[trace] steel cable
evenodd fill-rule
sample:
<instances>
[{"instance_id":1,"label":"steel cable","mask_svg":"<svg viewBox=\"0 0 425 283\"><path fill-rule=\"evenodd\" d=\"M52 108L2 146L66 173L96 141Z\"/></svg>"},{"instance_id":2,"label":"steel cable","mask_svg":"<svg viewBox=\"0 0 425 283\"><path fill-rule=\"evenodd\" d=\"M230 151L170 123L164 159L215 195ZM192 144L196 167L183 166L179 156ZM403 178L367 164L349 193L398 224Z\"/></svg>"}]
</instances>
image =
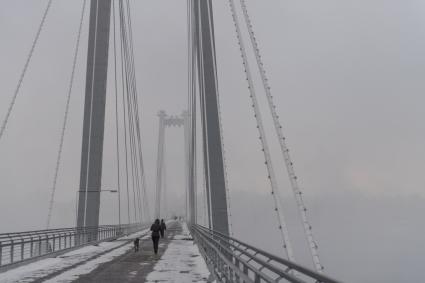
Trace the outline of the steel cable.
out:
<instances>
[{"instance_id":1,"label":"steel cable","mask_svg":"<svg viewBox=\"0 0 425 283\"><path fill-rule=\"evenodd\" d=\"M116 148L117 173L117 178L118 200L118 214L119 224L121 227L121 193L120 170L120 160L119 137L119 124L118 101L118 91L117 68L117 61L116 38L116 28L115 1L112 1L113 17L113 38L114 60L114 80L115 102L115 112Z\"/></svg>"},{"instance_id":2,"label":"steel cable","mask_svg":"<svg viewBox=\"0 0 425 283\"><path fill-rule=\"evenodd\" d=\"M22 71L10 103L6 114L4 119L3 120L0 130L0 141L4 133L12 111L16 101L17 96L21 87L23 81L33 54L41 33L46 19L51 6L52 0L48 0L47 5L45 9L39 26L28 55L24 65L24 67Z\"/></svg>"},{"instance_id":3,"label":"steel cable","mask_svg":"<svg viewBox=\"0 0 425 283\"><path fill-rule=\"evenodd\" d=\"M278 194L279 194L275 173L272 163L271 156L267 141L261 114L258 103L250 70L247 56L240 28L237 14L234 2L233 0L229 0L230 9L235 27L238 43L240 47L240 50L249 90L255 117L257 124L257 128L260 136L259 138L262 145L262 149L265 159L265 163L268 173L268 177L271 187L271 193L273 197L276 215L278 220L280 233L283 243L283 247L286 252L288 259L295 262L292 246L290 241L288 228L284 217L282 201Z\"/></svg>"},{"instance_id":4,"label":"steel cable","mask_svg":"<svg viewBox=\"0 0 425 283\"><path fill-rule=\"evenodd\" d=\"M57 154L56 163L52 185L51 195L48 210L48 214L47 218L46 229L50 227L51 218L54 202L59 169L61 164L61 159L67 122L68 120L69 108L72 91L73 87L75 72L76 64L78 56L80 43L81 34L84 18L86 4L86 0L83 0L82 8L77 36L74 54L72 68L69 85L66 101L64 118L63 119L61 132L59 145Z\"/></svg>"},{"instance_id":5,"label":"steel cable","mask_svg":"<svg viewBox=\"0 0 425 283\"><path fill-rule=\"evenodd\" d=\"M276 106L273 101L273 97L264 66L257 41L254 33L253 28L248 12L245 0L240 0L243 14L250 38L252 47L254 51L258 69L260 74L263 86L265 91L268 104L273 120L274 126L279 142L280 147L282 152L290 181L291 186L303 224L304 231L315 268L318 272L322 272L323 268L320 262L317 243L314 238L311 225L307 215L307 209L303 199L301 189L300 189L291 158L289 154L289 150L286 144L281 124L279 121L279 117L276 110Z\"/></svg>"}]
</instances>

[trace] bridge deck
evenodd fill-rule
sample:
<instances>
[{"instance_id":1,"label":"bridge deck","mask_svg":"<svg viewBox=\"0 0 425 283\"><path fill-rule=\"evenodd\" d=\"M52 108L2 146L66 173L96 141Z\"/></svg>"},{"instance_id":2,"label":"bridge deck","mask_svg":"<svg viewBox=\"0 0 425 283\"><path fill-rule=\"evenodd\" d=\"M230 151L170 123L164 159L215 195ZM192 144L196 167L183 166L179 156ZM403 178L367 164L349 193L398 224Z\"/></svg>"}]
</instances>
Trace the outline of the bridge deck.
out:
<instances>
[{"instance_id":1,"label":"bridge deck","mask_svg":"<svg viewBox=\"0 0 425 283\"><path fill-rule=\"evenodd\" d=\"M13 282L136 282L210 282L210 275L205 263L199 253L197 246L193 244L186 226L178 222L173 222L168 225L166 238L160 241L159 254L154 256L152 244L148 230L142 233L139 252L134 252L128 240L121 243L115 243L112 249L97 254L75 262L70 265L62 264L62 269L48 263L58 259L50 259L28 265L0 274L0 283ZM60 257L66 259L77 255L82 258L78 251L75 251Z\"/></svg>"}]
</instances>

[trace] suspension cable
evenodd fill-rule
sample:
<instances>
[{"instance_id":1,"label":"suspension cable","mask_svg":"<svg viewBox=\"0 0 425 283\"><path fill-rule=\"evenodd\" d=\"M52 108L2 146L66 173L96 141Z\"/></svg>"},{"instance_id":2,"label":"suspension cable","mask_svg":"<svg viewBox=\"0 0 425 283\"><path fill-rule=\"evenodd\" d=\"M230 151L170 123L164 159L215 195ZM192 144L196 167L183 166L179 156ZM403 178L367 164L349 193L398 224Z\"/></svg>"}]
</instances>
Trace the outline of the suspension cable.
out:
<instances>
[{"instance_id":1,"label":"suspension cable","mask_svg":"<svg viewBox=\"0 0 425 283\"><path fill-rule=\"evenodd\" d=\"M52 0L48 0L47 4L45 9L40 23L35 37L34 39L28 55L25 62L24 66L19 79L10 103L6 114L4 120L3 118L2 124L0 130L0 140L1 140L7 125L10 116L16 101L17 96L21 87L23 81L30 62L36 46L44 25L46 19L51 6Z\"/></svg>"},{"instance_id":2,"label":"suspension cable","mask_svg":"<svg viewBox=\"0 0 425 283\"><path fill-rule=\"evenodd\" d=\"M123 118L124 140L124 147L125 165L126 187L127 212L127 221L129 225L131 221L130 212L130 204L129 187L128 164L128 160L127 133L126 108L126 98L125 94L126 84L127 77L123 74L125 73L124 68L125 70L124 56L123 35L121 16L121 11L119 15L120 17L120 51L121 73L122 96ZM121 0L119 3L121 4Z\"/></svg>"},{"instance_id":3,"label":"suspension cable","mask_svg":"<svg viewBox=\"0 0 425 283\"><path fill-rule=\"evenodd\" d=\"M322 273L323 267L320 262L317 243L314 238L311 225L307 215L307 209L303 199L302 195L294 169L293 165L285 139L283 132L281 123L279 121L279 117L276 110L276 106L273 101L273 97L271 93L271 90L262 59L257 41L254 33L253 28L248 12L245 0L240 0L242 10L254 53L264 89L267 97L268 104L273 120L274 126L279 142L284 159L292 190L297 203L298 210L302 220L304 230L314 264L317 271Z\"/></svg>"},{"instance_id":4,"label":"suspension cable","mask_svg":"<svg viewBox=\"0 0 425 283\"><path fill-rule=\"evenodd\" d=\"M119 224L121 227L121 193L120 170L120 166L119 133L119 125L118 102L118 95L117 72L117 62L116 39L116 28L115 1L112 1L113 17L113 38L114 60L114 79L115 101L115 109L116 143L116 150L117 172L117 178L118 200L118 216Z\"/></svg>"},{"instance_id":5,"label":"suspension cable","mask_svg":"<svg viewBox=\"0 0 425 283\"><path fill-rule=\"evenodd\" d=\"M130 158L130 163L126 166L127 176L127 183L130 176L131 177L131 181L133 193L133 204L134 220L137 221L137 217L135 201L134 178L133 158L132 129L132 123L130 111L131 111L130 105L130 101L131 97L129 93L131 90L131 78L129 74L128 51L126 27L124 10L122 1L120 1L119 4L120 19L121 29L121 41L123 53L123 61L125 76L125 83L126 97L125 101L126 103L124 107L126 107L124 112L127 117L127 136L129 152L127 149L126 152L127 164ZM128 167L131 169L129 177Z\"/></svg>"},{"instance_id":6,"label":"suspension cable","mask_svg":"<svg viewBox=\"0 0 425 283\"><path fill-rule=\"evenodd\" d=\"M132 169L132 178L135 212L138 210L137 214L141 222L142 217L141 186L146 186L145 181L143 165L143 160L141 140L138 101L137 88L135 74L135 65L134 60L132 28L130 10L130 3L128 0L125 2L126 8L122 10L123 19L125 55L126 68L128 77L128 90L127 94L128 96L127 103L129 123L130 142Z\"/></svg>"},{"instance_id":7,"label":"suspension cable","mask_svg":"<svg viewBox=\"0 0 425 283\"><path fill-rule=\"evenodd\" d=\"M191 149L194 135L193 130L193 121L192 117L195 115L193 106L195 97L196 89L194 85L195 79L195 69L194 62L195 60L193 51L194 49L194 45L193 12L193 8L192 1L188 0L188 62L188 103L187 124L187 128L185 132L185 139L188 143L186 146L187 162L188 172L187 170L188 185L186 189L186 217L188 217L187 209L188 198L190 195L190 188L193 186L194 176L192 176L193 166L194 166L192 158L192 151Z\"/></svg>"},{"instance_id":8,"label":"suspension cable","mask_svg":"<svg viewBox=\"0 0 425 283\"><path fill-rule=\"evenodd\" d=\"M196 95L197 95L196 88L196 62L195 49L196 51L195 40L196 36L194 26L194 11L193 13L194 6L192 1L188 1L187 9L188 19L187 25L188 37L188 111L185 117L185 135L185 139L188 143L186 148L188 167L188 182L190 215L191 221L197 223L197 157L196 153L197 148L196 133L196 102L197 104Z\"/></svg>"},{"instance_id":9,"label":"suspension cable","mask_svg":"<svg viewBox=\"0 0 425 283\"><path fill-rule=\"evenodd\" d=\"M268 177L271 185L271 193L273 197L276 215L279 222L279 228L283 243L283 247L290 261L295 261L295 259L292 248L287 227L281 205L278 200L281 200L278 195L278 188L274 170L268 145L261 115L250 70L246 52L244 45L234 2L233 0L228 0L229 3L236 32L237 38L241 53L249 90L255 117L257 122L257 128L259 132L263 152L268 173Z\"/></svg>"},{"instance_id":10,"label":"suspension cable","mask_svg":"<svg viewBox=\"0 0 425 283\"><path fill-rule=\"evenodd\" d=\"M84 18L86 4L86 0L83 0L82 8L77 36L73 60L72 68L69 85L66 102L65 109L64 117L63 119L61 132L59 145L57 154L56 163L54 174L52 187L50 200L48 210L46 229L49 229L50 225L55 196L59 169L61 164L61 159L64 141L64 137L65 135L68 118L70 102L73 87L75 72L76 64L78 56L80 43L81 34Z\"/></svg>"}]
</instances>

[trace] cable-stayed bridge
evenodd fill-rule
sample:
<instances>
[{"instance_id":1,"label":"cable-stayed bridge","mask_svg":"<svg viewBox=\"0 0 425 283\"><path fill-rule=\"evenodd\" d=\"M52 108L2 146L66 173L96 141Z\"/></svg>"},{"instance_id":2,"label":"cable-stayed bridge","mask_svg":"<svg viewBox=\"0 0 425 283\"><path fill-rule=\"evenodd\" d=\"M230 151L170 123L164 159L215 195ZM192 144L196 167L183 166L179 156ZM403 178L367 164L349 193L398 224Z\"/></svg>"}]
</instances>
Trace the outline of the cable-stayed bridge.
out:
<instances>
[{"instance_id":1,"label":"cable-stayed bridge","mask_svg":"<svg viewBox=\"0 0 425 283\"><path fill-rule=\"evenodd\" d=\"M66 95L66 103L62 120L45 226L35 231L12 232L0 234L0 280L35 282L116 282L169 281L184 282L188 280L175 277L163 278L153 273L167 272L167 268L157 267L163 264L178 274L189 274L198 281L239 282L339 282L328 275L320 259L319 244L316 240L292 161L258 44L245 0L228 0L229 11L233 21L236 39L240 52L242 68L246 76L247 90L254 116L268 181L273 210L281 239L281 249L272 254L235 238L232 233L231 208L227 175L218 85L219 85L215 40L213 0L187 0L187 110L170 115L159 108L157 164L144 164L144 135L153 135L142 131L141 113L143 92L138 89L136 69L144 67L136 65L134 39L138 30L132 21L133 12L130 0L83 0L73 52L73 60ZM76 192L75 227L51 229L51 219L55 211L57 187L69 116L70 100L73 93L77 62L86 14L88 26L88 41L85 80L85 91L79 186ZM182 162L185 174L185 208L179 217L171 218L167 210L167 193L166 130L171 127L182 128L185 158ZM277 179L280 173L275 169L272 155L280 154L284 162L303 229L313 268L296 260ZM0 143L5 139L18 101L24 99L21 89L27 72L31 65L53 6L61 4L48 0L6 112L1 118ZM105 126L114 127L114 135L117 188L105 188L102 184ZM119 224L105 225L99 223L102 191L117 194L116 211ZM167 218L169 227L158 256L153 256L149 236L150 225L155 218ZM272 117L273 136L268 136L262 110L259 104L259 88L267 101L267 111ZM146 178L146 166L156 167L156 182L154 187L149 187ZM106 101L113 105L114 125L105 125ZM132 240L137 237L142 238L141 253L131 251ZM279 151L273 153L268 141L272 138L278 139ZM28 271L25 266L33 270L23 279L17 273ZM255 71L261 77L258 85L253 78ZM62 263L57 266L48 259L56 258ZM107 87L112 87L113 96L107 97ZM155 192L154 202L150 200L150 190ZM178 261L187 261L188 265L178 266ZM254 60L250 60L248 52L252 52ZM247 41L242 32L248 33Z\"/></svg>"}]
</instances>

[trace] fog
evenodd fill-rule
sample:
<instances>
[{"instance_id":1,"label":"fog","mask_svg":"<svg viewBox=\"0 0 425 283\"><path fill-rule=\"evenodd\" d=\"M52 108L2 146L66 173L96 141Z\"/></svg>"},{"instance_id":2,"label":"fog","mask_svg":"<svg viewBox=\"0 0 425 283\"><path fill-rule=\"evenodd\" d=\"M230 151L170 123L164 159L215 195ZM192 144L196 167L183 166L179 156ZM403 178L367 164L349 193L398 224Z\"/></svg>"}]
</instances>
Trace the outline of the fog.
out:
<instances>
[{"instance_id":1,"label":"fog","mask_svg":"<svg viewBox=\"0 0 425 283\"><path fill-rule=\"evenodd\" d=\"M421 266L425 259L425 246L422 239L425 227L422 217L425 212L425 150L424 97L425 57L425 2L417 0L403 1L392 0L338 1L249 0L247 2L279 114L307 205L325 269L330 274L347 282L424 282ZM71 68L73 53L82 1L54 1L0 145L0 232L28 230L44 228ZM227 1L215 0L214 7L218 76L224 142L234 236L279 254L280 244L265 167L233 25ZM155 180L158 121L156 114L162 108L170 114L180 114L187 106L187 44L186 1L166 0L131 1L135 51L136 74L141 113L144 159L152 209ZM5 115L43 11L46 1L1 0L0 19L0 120ZM75 199L79 178L88 24L86 13L57 190L53 221L54 227L75 226ZM301 263L310 264L289 183L263 95L257 72L255 82L263 111L275 167L296 254ZM167 130L167 170L168 210L181 213L184 205L183 131L175 128ZM102 187L113 188L117 186L115 152L112 80L109 76ZM103 193L100 218L102 223L117 223L117 195ZM253 56L250 52L250 61L254 70Z\"/></svg>"}]
</instances>

